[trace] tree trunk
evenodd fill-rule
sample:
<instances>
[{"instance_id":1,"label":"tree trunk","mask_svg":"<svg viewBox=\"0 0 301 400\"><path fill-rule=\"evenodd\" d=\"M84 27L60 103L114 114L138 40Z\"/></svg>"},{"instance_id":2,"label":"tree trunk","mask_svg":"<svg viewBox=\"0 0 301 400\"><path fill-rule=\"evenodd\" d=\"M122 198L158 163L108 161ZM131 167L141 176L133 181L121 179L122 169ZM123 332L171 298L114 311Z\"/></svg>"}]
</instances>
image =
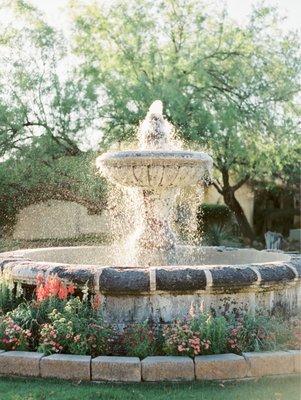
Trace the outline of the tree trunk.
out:
<instances>
[{"instance_id":1,"label":"tree trunk","mask_svg":"<svg viewBox=\"0 0 301 400\"><path fill-rule=\"evenodd\" d=\"M235 216L241 232L244 238L248 239L251 245L255 238L253 230L246 217L244 211L235 196L235 191L240 187L247 181L248 177L244 179L239 183L233 186L230 185L229 180L229 174L228 170L222 170L223 182L223 187L221 191L222 192L225 204L231 209Z\"/></svg>"},{"instance_id":2,"label":"tree trunk","mask_svg":"<svg viewBox=\"0 0 301 400\"><path fill-rule=\"evenodd\" d=\"M225 203L233 212L235 216L241 232L244 238L245 237L246 238L252 243L255 237L254 233L251 226L250 225L240 204L236 198L234 193L230 187L230 190L224 193L223 195Z\"/></svg>"}]
</instances>

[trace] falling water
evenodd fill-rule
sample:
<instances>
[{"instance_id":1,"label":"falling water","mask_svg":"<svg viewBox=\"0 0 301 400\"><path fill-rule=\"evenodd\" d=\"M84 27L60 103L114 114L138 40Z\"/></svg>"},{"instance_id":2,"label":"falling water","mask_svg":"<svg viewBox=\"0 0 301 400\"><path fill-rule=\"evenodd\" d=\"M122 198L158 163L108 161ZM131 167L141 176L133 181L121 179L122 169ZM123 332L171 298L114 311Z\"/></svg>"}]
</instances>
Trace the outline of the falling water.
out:
<instances>
[{"instance_id":1,"label":"falling water","mask_svg":"<svg viewBox=\"0 0 301 400\"><path fill-rule=\"evenodd\" d=\"M104 154L97 159L97 166L107 179L119 187L123 187L128 196L126 201L131 200L134 207L134 217L135 231L128 237L125 247L125 251L121 252L122 261L128 265L143 266L175 264L178 256L177 249L177 240L171 223L176 198L179 194L181 189L198 185L209 176L212 165L212 158L205 153L185 151L181 149L180 142L175 137L175 129L163 116L163 106L161 101L157 100L150 107L145 119L141 123L138 130L139 149L131 151L110 152Z\"/></svg>"}]
</instances>

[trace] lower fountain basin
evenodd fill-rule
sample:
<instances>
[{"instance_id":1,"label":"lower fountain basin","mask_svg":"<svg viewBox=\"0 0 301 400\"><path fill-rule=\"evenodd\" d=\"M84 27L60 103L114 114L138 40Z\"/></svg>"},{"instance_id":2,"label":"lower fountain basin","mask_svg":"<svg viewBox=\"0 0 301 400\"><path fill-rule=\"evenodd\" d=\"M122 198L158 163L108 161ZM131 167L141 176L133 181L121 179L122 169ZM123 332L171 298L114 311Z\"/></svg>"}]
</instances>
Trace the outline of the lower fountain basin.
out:
<instances>
[{"instance_id":1,"label":"lower fountain basin","mask_svg":"<svg viewBox=\"0 0 301 400\"><path fill-rule=\"evenodd\" d=\"M94 265L100 268L111 265L116 267L125 268L131 268L131 263L124 263L121 261L124 257L121 246L106 245L100 246L87 246L57 247L28 249L24 249L11 252L0 253L0 259L4 257L24 257L33 261L52 263L61 263L75 265ZM282 252L268 251L260 251L250 248L236 248L217 246L200 246L178 245L176 248L176 262L172 265L182 265L180 266L190 265L202 267L207 266L211 268L217 267L221 265L230 265L279 262L286 262L291 260L291 256Z\"/></svg>"},{"instance_id":2,"label":"lower fountain basin","mask_svg":"<svg viewBox=\"0 0 301 400\"><path fill-rule=\"evenodd\" d=\"M78 247L44 248L20 250L0 254L1 276L27 286L34 286L36 277L40 273L45 275L56 274L65 280L73 282L79 289L87 285L92 293L100 293L102 299L103 311L107 319L120 324L135 321L142 321L148 318L159 319L167 322L173 319L186 316L192 304L221 312L225 308L241 308L253 311L257 308L272 310L277 307L284 307L286 311L296 312L301 305L300 281L301 271L301 258L278 252L260 251L253 249L238 249L219 247L204 247L178 246L176 258L177 262L170 266L135 267L118 263L119 255L116 246L80 246Z\"/></svg>"}]
</instances>

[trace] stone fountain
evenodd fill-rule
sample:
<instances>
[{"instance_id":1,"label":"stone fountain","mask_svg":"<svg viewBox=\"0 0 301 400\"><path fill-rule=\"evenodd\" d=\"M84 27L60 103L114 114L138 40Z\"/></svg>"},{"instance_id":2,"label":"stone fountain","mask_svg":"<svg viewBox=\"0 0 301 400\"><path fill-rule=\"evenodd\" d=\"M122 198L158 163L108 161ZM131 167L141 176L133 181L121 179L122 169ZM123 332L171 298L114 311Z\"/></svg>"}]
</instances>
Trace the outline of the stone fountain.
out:
<instances>
[{"instance_id":1,"label":"stone fountain","mask_svg":"<svg viewBox=\"0 0 301 400\"><path fill-rule=\"evenodd\" d=\"M161 101L156 100L151 106L145 119L142 123L139 130L139 150L133 151L122 151L115 153L106 153L97 159L97 166L107 179L118 185L138 189L136 197L136 212L142 215L141 221L133 236L127 244L127 248L133 250L131 265L143 266L162 265L168 265L175 262L176 254L176 240L170 224L173 205L180 188L201 184L203 180L209 177L213 162L211 157L207 153L175 150L178 144L172 134L173 130L171 125L163 119L163 109Z\"/></svg>"},{"instance_id":2,"label":"stone fountain","mask_svg":"<svg viewBox=\"0 0 301 400\"><path fill-rule=\"evenodd\" d=\"M186 316L192 304L214 310L218 313L225 307L242 308L252 311L257 307L269 310L282 306L294 312L301 307L301 258L275 251L260 251L253 249L239 249L220 247L205 247L179 244L171 224L173 206L176 198L182 188L200 184L209 177L213 159L205 153L182 150L180 142L175 138L173 128L163 117L162 102L156 101L151 106L145 119L140 125L138 132L139 145L136 151L107 152L97 159L97 165L100 171L108 180L122 188L130 188L134 196L138 223L122 252L120 243L112 245L61 247L18 250L0 254L0 279L5 278L29 288L34 287L37 274L56 274L62 278L72 282L80 289L87 286L91 292L101 294L104 315L107 319L121 324L133 321L142 321L148 318L167 322L173 319Z\"/></svg>"}]
</instances>

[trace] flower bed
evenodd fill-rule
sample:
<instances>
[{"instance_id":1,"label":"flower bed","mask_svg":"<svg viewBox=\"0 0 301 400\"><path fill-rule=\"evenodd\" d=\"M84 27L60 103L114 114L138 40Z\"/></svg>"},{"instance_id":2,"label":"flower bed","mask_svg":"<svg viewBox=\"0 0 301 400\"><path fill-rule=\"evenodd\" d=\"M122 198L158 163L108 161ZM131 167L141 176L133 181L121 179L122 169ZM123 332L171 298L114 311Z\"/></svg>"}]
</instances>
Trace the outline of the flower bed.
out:
<instances>
[{"instance_id":1,"label":"flower bed","mask_svg":"<svg viewBox=\"0 0 301 400\"><path fill-rule=\"evenodd\" d=\"M69 285L56 276L38 276L35 294L32 300L25 300L21 287L11 287L5 282L0 283L0 349L37 351L47 355L59 353L65 354L100 356L118 355L143 358L156 355L177 356L193 356L229 353L241 354L245 352L262 351L270 351L282 349L294 349L300 347L300 324L297 318L288 320L285 316L263 314L259 312L250 314L238 308L230 313L226 304L218 316L200 306L197 310L192 303L188 316L181 320L175 320L168 324L163 324L158 321L146 321L142 323L134 323L123 326L117 326L107 323L102 316L102 305L98 295L89 296L87 289L75 297L76 289L73 285Z\"/></svg>"}]
</instances>

